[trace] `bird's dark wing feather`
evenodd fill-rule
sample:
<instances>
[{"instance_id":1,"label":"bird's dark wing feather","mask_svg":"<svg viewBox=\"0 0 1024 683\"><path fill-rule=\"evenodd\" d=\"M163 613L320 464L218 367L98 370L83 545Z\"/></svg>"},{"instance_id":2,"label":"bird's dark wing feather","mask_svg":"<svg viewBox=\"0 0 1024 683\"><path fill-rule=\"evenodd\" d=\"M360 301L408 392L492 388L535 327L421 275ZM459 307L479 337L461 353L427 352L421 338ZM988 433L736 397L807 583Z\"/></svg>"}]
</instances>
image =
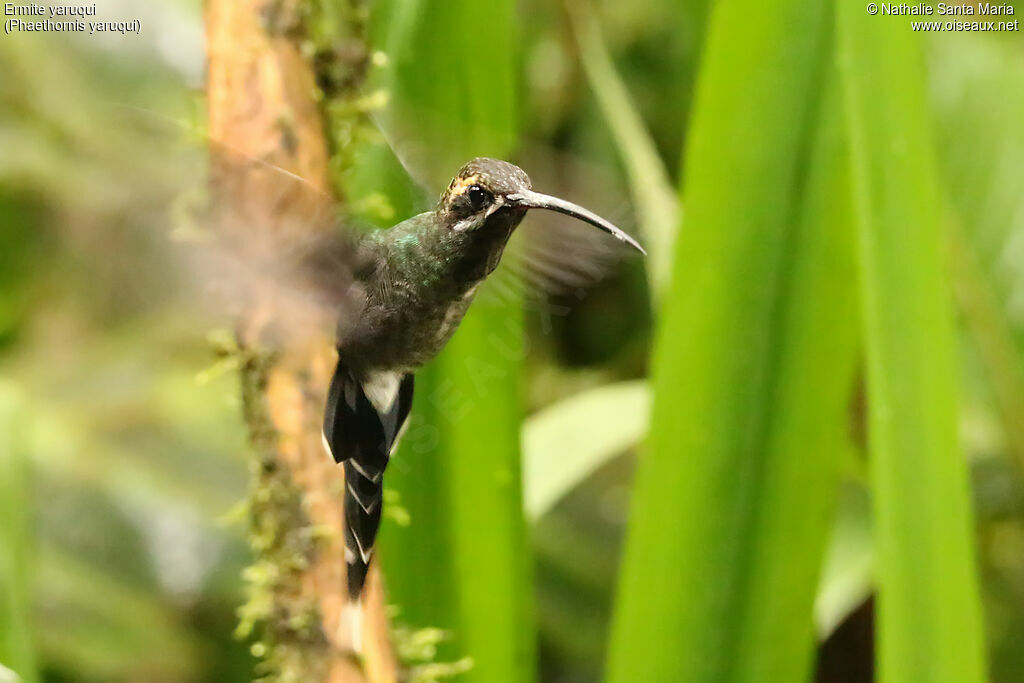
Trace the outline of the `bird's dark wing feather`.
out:
<instances>
[{"instance_id":1,"label":"bird's dark wing feather","mask_svg":"<svg viewBox=\"0 0 1024 683\"><path fill-rule=\"evenodd\" d=\"M392 396L385 397L375 405L368 395L363 381L352 372L343 361L339 360L329 390L323 429L324 442L333 459L344 466L346 486L344 502L346 555L349 597L354 601L358 600L364 585L381 516L383 474L411 408L413 392L413 375L402 375Z\"/></svg>"}]
</instances>

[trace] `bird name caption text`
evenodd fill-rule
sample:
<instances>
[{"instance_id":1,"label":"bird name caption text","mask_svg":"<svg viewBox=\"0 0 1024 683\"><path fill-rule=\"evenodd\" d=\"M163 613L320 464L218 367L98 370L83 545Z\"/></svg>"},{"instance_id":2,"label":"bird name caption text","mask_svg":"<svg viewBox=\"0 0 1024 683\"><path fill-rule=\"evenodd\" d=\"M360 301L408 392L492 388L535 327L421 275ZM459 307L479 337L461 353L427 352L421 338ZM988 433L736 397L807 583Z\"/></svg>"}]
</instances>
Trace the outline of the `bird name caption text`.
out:
<instances>
[{"instance_id":1,"label":"bird name caption text","mask_svg":"<svg viewBox=\"0 0 1024 683\"><path fill-rule=\"evenodd\" d=\"M96 34L140 34L142 26L139 19L118 20L114 21L98 19L97 4L75 5L45 5L37 3L19 3L5 2L3 6L5 19L4 28L6 34L19 33L83 33L91 35Z\"/></svg>"}]
</instances>

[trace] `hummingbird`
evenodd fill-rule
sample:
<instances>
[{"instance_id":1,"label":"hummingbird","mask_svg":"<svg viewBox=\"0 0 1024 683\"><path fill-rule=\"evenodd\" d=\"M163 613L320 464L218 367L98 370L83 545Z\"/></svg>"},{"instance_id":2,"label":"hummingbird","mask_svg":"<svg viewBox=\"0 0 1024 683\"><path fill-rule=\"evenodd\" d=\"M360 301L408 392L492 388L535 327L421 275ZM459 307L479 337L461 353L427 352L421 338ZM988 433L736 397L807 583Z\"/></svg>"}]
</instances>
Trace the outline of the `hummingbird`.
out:
<instances>
[{"instance_id":1,"label":"hummingbird","mask_svg":"<svg viewBox=\"0 0 1024 683\"><path fill-rule=\"evenodd\" d=\"M528 175L513 163L489 158L474 158L458 171L433 209L410 218L386 230L371 232L360 238L352 287L359 289L359 307L338 324L336 338L337 364L329 387L322 432L325 449L344 469L345 556L350 604L358 605L370 566L383 505L383 475L411 410L415 371L439 353L457 329L479 286L497 267L510 236L531 208L557 212L590 224L640 252L645 250L628 234L591 211L563 199L533 191Z\"/></svg>"}]
</instances>

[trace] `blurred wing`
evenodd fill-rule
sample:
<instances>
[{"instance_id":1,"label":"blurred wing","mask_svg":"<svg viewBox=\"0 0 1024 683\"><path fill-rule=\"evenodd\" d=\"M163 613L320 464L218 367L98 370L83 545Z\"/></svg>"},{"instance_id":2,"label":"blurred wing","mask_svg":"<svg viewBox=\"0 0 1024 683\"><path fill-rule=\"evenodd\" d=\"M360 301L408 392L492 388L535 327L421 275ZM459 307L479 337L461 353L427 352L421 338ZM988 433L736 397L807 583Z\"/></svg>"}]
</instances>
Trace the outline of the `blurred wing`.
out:
<instances>
[{"instance_id":1,"label":"blurred wing","mask_svg":"<svg viewBox=\"0 0 1024 683\"><path fill-rule=\"evenodd\" d=\"M414 136L401 133L378 112L371 112L371 118L376 125L384 140L389 152L397 162L428 205L436 201L437 193L437 184L430 181L431 167L425 160L431 159L430 151L422 141L417 140ZM450 169L452 174L457 169Z\"/></svg>"},{"instance_id":2,"label":"blurred wing","mask_svg":"<svg viewBox=\"0 0 1024 683\"><path fill-rule=\"evenodd\" d=\"M551 211L531 210L513 236L501 265L489 279L496 281L497 289L518 287L529 297L540 299L552 296L581 300L589 290L616 272L625 258L635 258L635 252L607 234L587 224ZM631 234L635 234L629 200L616 176L605 167L547 147L525 145L520 154L536 189L557 196L577 200ZM478 296L490 296L485 287Z\"/></svg>"},{"instance_id":3,"label":"blurred wing","mask_svg":"<svg viewBox=\"0 0 1024 683\"><path fill-rule=\"evenodd\" d=\"M339 219L337 207L329 195L302 178L265 162L240 155L211 141L206 199L192 215L194 229L187 232L191 258L204 291L215 294L207 300L234 316L253 322L257 337L274 344L301 344L314 334L331 333L342 317L359 315L364 299L357 281L358 274L370 265L360 248L359 232L344 227Z\"/></svg>"},{"instance_id":4,"label":"blurred wing","mask_svg":"<svg viewBox=\"0 0 1024 683\"><path fill-rule=\"evenodd\" d=\"M357 276L369 263L360 248L361 231L340 220L339 207L325 189L269 161L278 150L268 150L266 159L245 154L211 138L194 125L148 110L118 104L118 115L131 114L156 137L165 137L178 151L170 161L181 161L179 198L172 204L170 256L178 258L185 294L198 308L218 319L243 320L249 325L246 336L276 345L299 345L325 333L333 336L335 326L344 318L358 315L363 302Z\"/></svg>"},{"instance_id":5,"label":"blurred wing","mask_svg":"<svg viewBox=\"0 0 1024 683\"><path fill-rule=\"evenodd\" d=\"M512 290L523 291L527 297L572 296L581 300L590 289L614 273L623 259L633 254L629 247L584 223L546 212L534 211L529 213L512 238L499 267L489 279L494 282L491 286L480 290L479 297L501 296Z\"/></svg>"}]
</instances>

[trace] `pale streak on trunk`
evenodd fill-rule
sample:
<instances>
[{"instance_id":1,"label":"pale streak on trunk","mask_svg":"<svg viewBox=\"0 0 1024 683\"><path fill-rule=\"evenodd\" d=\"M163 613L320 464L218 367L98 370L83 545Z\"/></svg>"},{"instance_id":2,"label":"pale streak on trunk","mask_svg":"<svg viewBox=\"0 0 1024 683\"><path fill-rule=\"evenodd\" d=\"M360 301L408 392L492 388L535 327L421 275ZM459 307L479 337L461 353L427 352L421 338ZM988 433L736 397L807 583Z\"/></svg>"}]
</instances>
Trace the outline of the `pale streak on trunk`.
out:
<instances>
[{"instance_id":1,"label":"pale streak on trunk","mask_svg":"<svg viewBox=\"0 0 1024 683\"><path fill-rule=\"evenodd\" d=\"M335 357L331 341L326 335L311 335L301 349L285 349L261 362L244 362L242 380L246 417L259 462L259 476L254 493L252 524L287 550L295 547L295 539L310 538L295 566L272 567L281 578L271 582L269 615L261 622L272 634L264 660L277 671L267 672L282 680L379 683L397 680L397 668L389 640L380 578L375 568L369 577L362 633L362 659L353 657L339 622L346 601L341 470L326 455L321 444L320 427L325 395ZM286 0L207 0L205 7L208 66L209 139L239 154L266 161L299 175L323 191L328 188L326 141L317 105L312 71L283 24L296 15L294 3ZM302 198L284 196L274 170L254 164L232 177L229 192L252 217L267 212L303 214ZM257 501L261 483L283 475L286 483L276 489L285 504L294 496L292 508L274 512L278 500L269 495ZM253 311L243 324L242 343L254 341L267 312ZM240 219L234 229L245 230L262 223ZM281 558L259 549L259 560L275 562ZM321 623L303 626L303 618L312 615ZM309 223L308 230L323 229Z\"/></svg>"}]
</instances>

